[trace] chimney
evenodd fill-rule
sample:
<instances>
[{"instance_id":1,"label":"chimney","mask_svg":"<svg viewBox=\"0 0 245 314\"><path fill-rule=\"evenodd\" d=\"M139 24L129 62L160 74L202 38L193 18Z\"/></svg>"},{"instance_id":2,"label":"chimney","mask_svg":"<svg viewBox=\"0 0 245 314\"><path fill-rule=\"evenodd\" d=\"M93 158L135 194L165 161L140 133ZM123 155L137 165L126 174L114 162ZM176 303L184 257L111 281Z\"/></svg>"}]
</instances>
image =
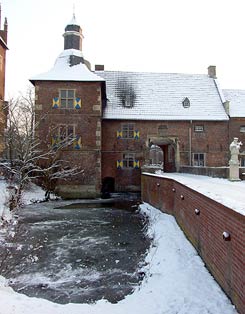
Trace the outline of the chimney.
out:
<instances>
[{"instance_id":1,"label":"chimney","mask_svg":"<svg viewBox=\"0 0 245 314\"><path fill-rule=\"evenodd\" d=\"M7 32L8 30L8 24L6 16L5 18L4 27L4 31Z\"/></svg>"},{"instance_id":2,"label":"chimney","mask_svg":"<svg viewBox=\"0 0 245 314\"><path fill-rule=\"evenodd\" d=\"M95 65L95 71L104 71L104 65Z\"/></svg>"},{"instance_id":3,"label":"chimney","mask_svg":"<svg viewBox=\"0 0 245 314\"><path fill-rule=\"evenodd\" d=\"M230 101L228 101L226 100L223 104L224 107L227 114L228 116L230 113Z\"/></svg>"},{"instance_id":4,"label":"chimney","mask_svg":"<svg viewBox=\"0 0 245 314\"><path fill-rule=\"evenodd\" d=\"M216 66L211 65L211 66L208 67L208 76L211 78L216 79L217 78L216 75Z\"/></svg>"}]
</instances>

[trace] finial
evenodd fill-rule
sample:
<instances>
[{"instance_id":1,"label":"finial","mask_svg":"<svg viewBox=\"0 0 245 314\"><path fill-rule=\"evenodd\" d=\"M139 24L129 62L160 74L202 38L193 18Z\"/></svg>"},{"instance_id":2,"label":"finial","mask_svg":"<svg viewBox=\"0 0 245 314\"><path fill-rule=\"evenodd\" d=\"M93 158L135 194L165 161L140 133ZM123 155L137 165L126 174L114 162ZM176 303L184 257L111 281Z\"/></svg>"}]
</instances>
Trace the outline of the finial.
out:
<instances>
[{"instance_id":1,"label":"finial","mask_svg":"<svg viewBox=\"0 0 245 314\"><path fill-rule=\"evenodd\" d=\"M73 3L73 17L75 20L75 3Z\"/></svg>"}]
</instances>

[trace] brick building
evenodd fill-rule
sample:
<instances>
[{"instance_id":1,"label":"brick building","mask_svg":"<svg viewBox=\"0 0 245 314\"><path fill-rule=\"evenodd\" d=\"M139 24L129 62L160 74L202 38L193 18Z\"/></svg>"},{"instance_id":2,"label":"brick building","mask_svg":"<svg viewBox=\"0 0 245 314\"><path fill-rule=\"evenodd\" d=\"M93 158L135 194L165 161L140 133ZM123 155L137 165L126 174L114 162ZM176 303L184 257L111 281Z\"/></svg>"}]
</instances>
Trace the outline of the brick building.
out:
<instances>
[{"instance_id":1,"label":"brick building","mask_svg":"<svg viewBox=\"0 0 245 314\"><path fill-rule=\"evenodd\" d=\"M57 192L66 197L86 197L99 195L101 190L106 191L139 191L141 168L146 163L154 164L157 155L157 164L161 163L164 171L179 171L181 166L200 167L212 167L227 166L229 158L229 144L234 136L240 137L241 128L235 128L241 121L229 114L227 101L217 82L215 66L209 66L207 75L123 72L105 71L103 66L96 66L95 71L91 71L89 62L84 59L82 52L82 45L83 37L81 28L73 16L72 21L66 26L64 36L64 50L58 57L54 66L50 71L33 77L30 81L35 85L36 103L36 116L40 123L36 134L40 137L44 151L50 145L56 146L66 137L71 137L75 139L74 144L62 150L61 158L69 162L69 166L78 165L84 170L84 174L78 176L68 183L60 182L57 186ZM234 100L229 103L236 105Z\"/></svg>"},{"instance_id":2,"label":"brick building","mask_svg":"<svg viewBox=\"0 0 245 314\"><path fill-rule=\"evenodd\" d=\"M234 137L238 137L239 139L243 144L241 148L240 155L240 162L242 167L245 167L245 90L224 90L224 96L225 94L227 112L230 118L229 121L229 142L231 142Z\"/></svg>"},{"instance_id":3,"label":"brick building","mask_svg":"<svg viewBox=\"0 0 245 314\"><path fill-rule=\"evenodd\" d=\"M5 28L1 29L1 5L0 8L0 156L2 155L4 148L4 130L6 126L6 120L7 116L5 108L6 106L6 102L4 101L5 93L5 72L6 60L7 42L7 38L8 26L6 17L4 23L4 27Z\"/></svg>"}]
</instances>

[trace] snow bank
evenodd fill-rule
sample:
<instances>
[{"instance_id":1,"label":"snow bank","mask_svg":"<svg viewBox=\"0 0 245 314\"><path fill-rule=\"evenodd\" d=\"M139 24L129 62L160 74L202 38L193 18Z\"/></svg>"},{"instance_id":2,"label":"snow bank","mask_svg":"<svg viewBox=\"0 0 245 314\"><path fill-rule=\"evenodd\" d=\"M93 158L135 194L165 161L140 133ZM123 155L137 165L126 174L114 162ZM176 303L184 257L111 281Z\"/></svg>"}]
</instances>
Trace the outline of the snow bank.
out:
<instances>
[{"instance_id":1,"label":"snow bank","mask_svg":"<svg viewBox=\"0 0 245 314\"><path fill-rule=\"evenodd\" d=\"M68 304L64 305L56 304L46 300L36 298L32 298L17 293L6 287L6 281L0 277L0 314L71 314L126 314L172 314L176 313L183 314L235 314L237 313L234 307L208 272L200 258L192 246L187 240L175 221L173 217L162 213L149 205L143 204L141 207L142 213L149 218L149 228L148 233L153 239L153 243L146 258L146 266L142 269L146 274L141 286L135 290L133 294L129 295L123 300L116 304L112 304L105 300L101 300L94 304Z\"/></svg>"},{"instance_id":2,"label":"snow bank","mask_svg":"<svg viewBox=\"0 0 245 314\"><path fill-rule=\"evenodd\" d=\"M233 182L226 179L216 178L212 178L207 176L195 175L179 173L166 173L159 171L155 174L151 174L149 175L172 179L210 198L238 212L243 215L245 215L245 181Z\"/></svg>"},{"instance_id":3,"label":"snow bank","mask_svg":"<svg viewBox=\"0 0 245 314\"><path fill-rule=\"evenodd\" d=\"M45 192L39 187L33 184L29 184L28 188L29 189L23 192L22 200L23 204L27 205L33 202L33 201L42 200L45 198ZM1 218L4 212L4 215L9 215L8 210L8 209L5 204L8 199L8 192L7 187L8 185L6 181L2 179L0 179L0 216Z\"/></svg>"}]
</instances>

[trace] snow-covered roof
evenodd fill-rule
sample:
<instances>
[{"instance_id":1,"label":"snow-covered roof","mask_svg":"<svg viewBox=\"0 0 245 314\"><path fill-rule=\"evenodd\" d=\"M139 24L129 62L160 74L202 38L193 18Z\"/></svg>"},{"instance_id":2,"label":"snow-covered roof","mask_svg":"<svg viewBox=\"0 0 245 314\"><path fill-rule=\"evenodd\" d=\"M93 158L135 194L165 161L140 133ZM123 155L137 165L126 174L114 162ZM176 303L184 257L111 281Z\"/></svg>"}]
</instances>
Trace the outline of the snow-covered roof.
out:
<instances>
[{"instance_id":1,"label":"snow-covered roof","mask_svg":"<svg viewBox=\"0 0 245 314\"><path fill-rule=\"evenodd\" d=\"M67 49L62 52L57 58L53 68L49 71L31 78L30 81L104 81L104 79L90 71L84 63L80 63L76 65L70 66L70 57L74 57L83 58L82 52L80 50L72 49Z\"/></svg>"},{"instance_id":2,"label":"snow-covered roof","mask_svg":"<svg viewBox=\"0 0 245 314\"><path fill-rule=\"evenodd\" d=\"M128 72L100 71L95 71L96 74L102 76L106 81L106 85L107 103L104 114L104 119L121 119L156 120L228 120L228 116L225 112L222 102L215 80L205 75L162 73ZM188 98L191 106L185 109L182 103L185 98Z\"/></svg>"},{"instance_id":3,"label":"snow-covered roof","mask_svg":"<svg viewBox=\"0 0 245 314\"><path fill-rule=\"evenodd\" d=\"M226 89L228 90L223 90L226 100L228 100L230 102L229 109L229 113L230 117L245 117L245 90L240 90Z\"/></svg>"},{"instance_id":4,"label":"snow-covered roof","mask_svg":"<svg viewBox=\"0 0 245 314\"><path fill-rule=\"evenodd\" d=\"M4 39L0 36L0 42L3 46L4 48L8 49L7 46L7 45Z\"/></svg>"}]
</instances>

